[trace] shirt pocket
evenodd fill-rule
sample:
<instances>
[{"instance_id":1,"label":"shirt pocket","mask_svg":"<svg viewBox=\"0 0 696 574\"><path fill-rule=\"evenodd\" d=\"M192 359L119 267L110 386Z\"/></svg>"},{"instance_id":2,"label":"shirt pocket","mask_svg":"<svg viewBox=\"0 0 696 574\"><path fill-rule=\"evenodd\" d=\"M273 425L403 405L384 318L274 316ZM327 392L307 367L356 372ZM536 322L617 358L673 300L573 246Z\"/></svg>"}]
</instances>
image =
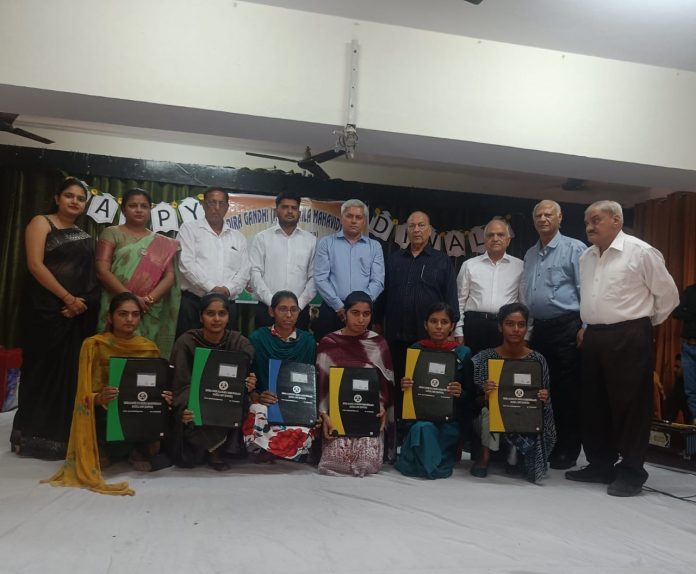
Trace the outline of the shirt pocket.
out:
<instances>
[{"instance_id":1,"label":"shirt pocket","mask_svg":"<svg viewBox=\"0 0 696 574\"><path fill-rule=\"evenodd\" d=\"M562 267L551 267L546 270L545 278L545 282L546 286L555 290L559 288L567 279L567 275Z\"/></svg>"},{"instance_id":2,"label":"shirt pocket","mask_svg":"<svg viewBox=\"0 0 696 574\"><path fill-rule=\"evenodd\" d=\"M224 260L225 268L229 270L230 269L237 271L241 265L241 254L239 250L234 246L228 246L224 248L225 255Z\"/></svg>"},{"instance_id":3,"label":"shirt pocket","mask_svg":"<svg viewBox=\"0 0 696 574\"><path fill-rule=\"evenodd\" d=\"M605 287L607 295L623 295L627 290L631 290L641 283L641 279L638 273L626 268L611 270L606 273L605 280Z\"/></svg>"},{"instance_id":4,"label":"shirt pocket","mask_svg":"<svg viewBox=\"0 0 696 574\"><path fill-rule=\"evenodd\" d=\"M437 269L424 266L420 274L420 282L431 288L435 289L439 285L440 273Z\"/></svg>"},{"instance_id":5,"label":"shirt pocket","mask_svg":"<svg viewBox=\"0 0 696 574\"><path fill-rule=\"evenodd\" d=\"M367 256L360 256L358 259L359 267L361 272L365 277L369 277L371 274L371 269L372 263L371 259Z\"/></svg>"}]
</instances>

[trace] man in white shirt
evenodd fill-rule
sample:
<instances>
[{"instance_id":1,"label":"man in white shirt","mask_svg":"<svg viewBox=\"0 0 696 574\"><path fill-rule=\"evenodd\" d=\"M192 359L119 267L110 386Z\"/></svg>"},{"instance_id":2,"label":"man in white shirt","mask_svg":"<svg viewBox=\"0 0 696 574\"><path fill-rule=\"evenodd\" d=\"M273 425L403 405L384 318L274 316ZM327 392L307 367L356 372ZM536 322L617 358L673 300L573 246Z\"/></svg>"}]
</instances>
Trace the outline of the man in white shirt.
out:
<instances>
[{"instance_id":1,"label":"man in white shirt","mask_svg":"<svg viewBox=\"0 0 696 574\"><path fill-rule=\"evenodd\" d=\"M460 318L454 333L456 339L471 348L473 354L490 347L496 347L502 343L502 336L498 328L497 313L501 306L519 301L519 290L523 267L523 261L506 253L511 240L509 227L506 221L495 217L484 228L485 254L467 260L463 263L457 278Z\"/></svg>"},{"instance_id":2,"label":"man in white shirt","mask_svg":"<svg viewBox=\"0 0 696 574\"><path fill-rule=\"evenodd\" d=\"M577 481L609 484L607 493L614 496L634 496L639 494L648 475L643 466L649 438L653 407L653 372L655 364L653 334L653 326L662 323L679 303L679 293L660 252L648 244L622 232L623 218L621 206L614 201L593 202L585 212L586 233L592 245L580 258L581 301L580 306L581 319L586 327L582 341L582 391L581 414L583 433L582 442L589 465L580 470L566 472L566 478Z\"/></svg>"},{"instance_id":3,"label":"man in white shirt","mask_svg":"<svg viewBox=\"0 0 696 574\"><path fill-rule=\"evenodd\" d=\"M177 336L190 329L201 327L200 316L200 298L208 292L217 292L222 294L227 298L230 317L228 328L236 328L235 298L243 291L249 281L250 271L246 238L238 231L231 228L225 224L224 217L228 210L229 202L227 191L217 187L212 187L205 191L203 201L204 219L187 222L182 225L177 238L181 245L181 254L179 264L181 274L182 296L177 327Z\"/></svg>"},{"instance_id":4,"label":"man in white shirt","mask_svg":"<svg viewBox=\"0 0 696 574\"><path fill-rule=\"evenodd\" d=\"M274 293L283 290L291 291L297 298L300 311L297 327L307 330L309 323L309 304L316 293L313 277L313 263L316 244L315 235L299 228L301 198L297 195L287 192L282 192L275 198L277 223L271 227L257 234L252 240L249 254L251 267L251 286L258 301L255 326L257 327L273 325L273 320L268 312Z\"/></svg>"}]
</instances>

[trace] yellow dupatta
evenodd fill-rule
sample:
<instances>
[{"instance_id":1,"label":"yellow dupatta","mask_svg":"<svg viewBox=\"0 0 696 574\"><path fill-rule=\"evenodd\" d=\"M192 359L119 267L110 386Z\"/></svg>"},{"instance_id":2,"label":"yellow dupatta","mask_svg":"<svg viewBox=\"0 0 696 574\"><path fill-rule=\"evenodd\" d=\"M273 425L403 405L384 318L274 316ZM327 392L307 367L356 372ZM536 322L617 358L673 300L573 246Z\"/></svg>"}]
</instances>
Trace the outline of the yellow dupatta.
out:
<instances>
[{"instance_id":1,"label":"yellow dupatta","mask_svg":"<svg viewBox=\"0 0 696 574\"><path fill-rule=\"evenodd\" d=\"M100 467L94 408L94 398L108 383L108 365L110 357L136 357L155 358L161 356L158 347L151 340L138 336L128 339L119 338L107 332L87 338L83 343L80 354L77 390L66 459L61 469L49 479L40 482L58 486L87 488L97 493L115 495L135 495L126 482L108 484L103 480Z\"/></svg>"}]
</instances>

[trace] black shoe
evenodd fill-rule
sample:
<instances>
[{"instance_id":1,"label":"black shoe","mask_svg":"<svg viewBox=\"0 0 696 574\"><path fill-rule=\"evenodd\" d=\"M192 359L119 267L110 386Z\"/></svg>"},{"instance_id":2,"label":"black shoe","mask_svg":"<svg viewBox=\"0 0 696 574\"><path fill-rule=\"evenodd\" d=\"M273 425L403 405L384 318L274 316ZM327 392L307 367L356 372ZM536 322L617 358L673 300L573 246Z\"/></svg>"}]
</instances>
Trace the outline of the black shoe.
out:
<instances>
[{"instance_id":1,"label":"black shoe","mask_svg":"<svg viewBox=\"0 0 696 574\"><path fill-rule=\"evenodd\" d=\"M549 462L552 469L566 470L576 466L576 458L572 458L565 455L559 455L550 458Z\"/></svg>"},{"instance_id":2,"label":"black shoe","mask_svg":"<svg viewBox=\"0 0 696 574\"><path fill-rule=\"evenodd\" d=\"M630 497L639 495L642 491L642 485L638 485L634 483L626 481L625 479L619 478L612 482L607 489L607 494L619 497Z\"/></svg>"},{"instance_id":3,"label":"black shoe","mask_svg":"<svg viewBox=\"0 0 696 574\"><path fill-rule=\"evenodd\" d=\"M609 484L615 481L615 470L613 466L607 467L602 467L589 465L579 470L571 471L567 471L565 474L565 478L569 480L583 482Z\"/></svg>"},{"instance_id":4,"label":"black shoe","mask_svg":"<svg viewBox=\"0 0 696 574\"><path fill-rule=\"evenodd\" d=\"M470 472L471 475L478 478L483 478L487 477L488 472L488 468L475 465L471 467Z\"/></svg>"},{"instance_id":5,"label":"black shoe","mask_svg":"<svg viewBox=\"0 0 696 574\"><path fill-rule=\"evenodd\" d=\"M523 471L522 472L522 467L520 463L512 464L511 464L507 462L505 464L505 474L510 475L521 475Z\"/></svg>"}]
</instances>

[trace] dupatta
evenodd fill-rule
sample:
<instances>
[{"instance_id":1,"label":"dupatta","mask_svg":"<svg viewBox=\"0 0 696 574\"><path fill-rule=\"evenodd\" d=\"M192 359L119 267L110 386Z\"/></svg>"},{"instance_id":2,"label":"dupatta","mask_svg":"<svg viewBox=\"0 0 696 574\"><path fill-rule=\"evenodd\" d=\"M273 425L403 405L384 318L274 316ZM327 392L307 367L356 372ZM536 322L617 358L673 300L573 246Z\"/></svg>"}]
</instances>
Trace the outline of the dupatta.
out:
<instances>
[{"instance_id":1,"label":"dupatta","mask_svg":"<svg viewBox=\"0 0 696 574\"><path fill-rule=\"evenodd\" d=\"M269 380L269 359L276 359L308 364L313 364L315 360L316 343L312 335L305 331L296 328L297 340L287 342L272 334L270 327L261 327L250 335L249 339L255 350L254 371L258 379L256 389L259 393L268 390Z\"/></svg>"},{"instance_id":2,"label":"dupatta","mask_svg":"<svg viewBox=\"0 0 696 574\"><path fill-rule=\"evenodd\" d=\"M80 353L77 389L66 459L61 469L50 478L41 482L57 486L77 487L84 488L103 494L118 495L133 495L134 491L128 487L128 482L107 484L101 475L95 419L95 408L102 408L94 403L95 396L108 382L108 366L110 357L134 357L155 358L160 356L159 349L152 341L138 336L128 339L121 339L108 332L98 334L85 340Z\"/></svg>"}]
</instances>

